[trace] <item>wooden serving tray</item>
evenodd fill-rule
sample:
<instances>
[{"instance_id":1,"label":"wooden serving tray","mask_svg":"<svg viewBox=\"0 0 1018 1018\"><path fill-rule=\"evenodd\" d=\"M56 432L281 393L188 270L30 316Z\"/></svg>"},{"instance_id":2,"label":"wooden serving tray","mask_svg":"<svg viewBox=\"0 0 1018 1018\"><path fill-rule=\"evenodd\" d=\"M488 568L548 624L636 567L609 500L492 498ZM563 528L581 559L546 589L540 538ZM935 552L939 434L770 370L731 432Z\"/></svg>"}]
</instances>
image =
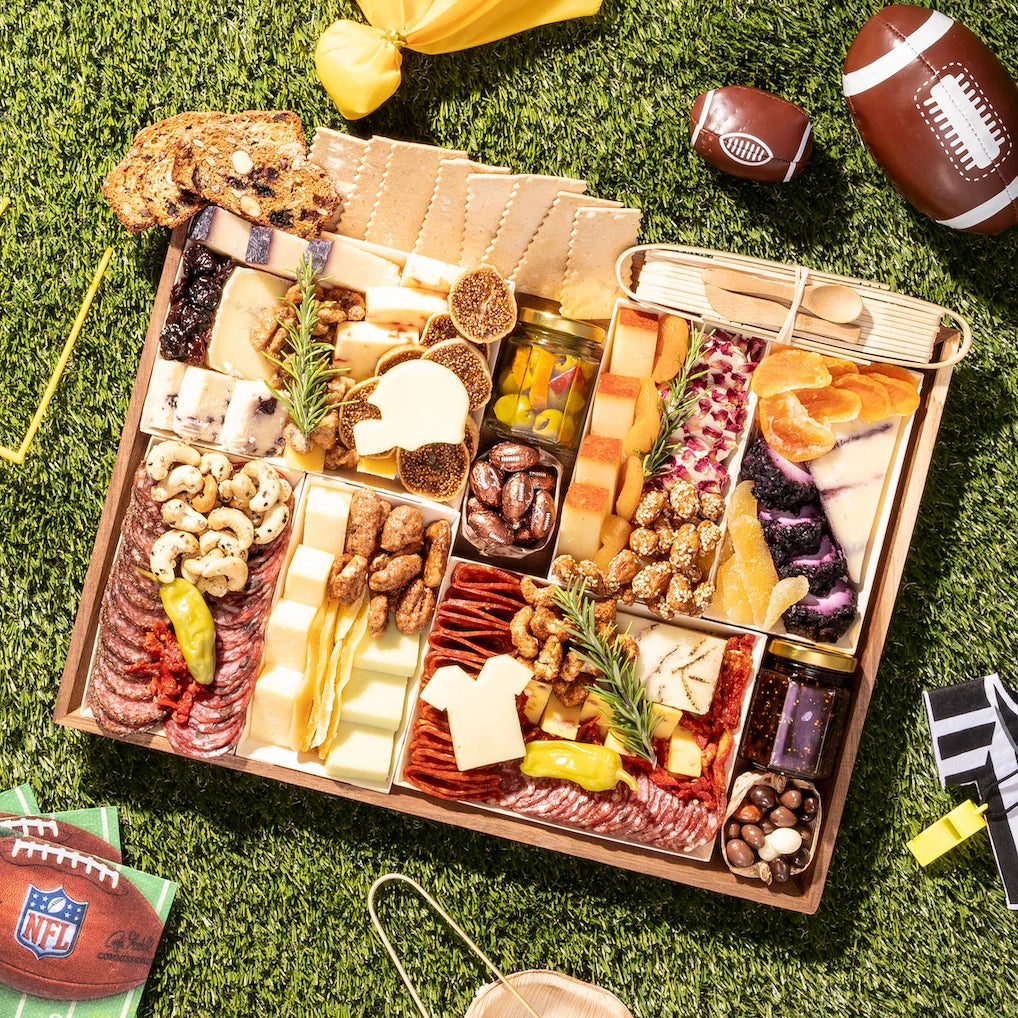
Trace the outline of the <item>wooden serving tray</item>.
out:
<instances>
[{"instance_id":1,"label":"wooden serving tray","mask_svg":"<svg viewBox=\"0 0 1018 1018\"><path fill-rule=\"evenodd\" d=\"M379 806L705 889L808 914L819 907L885 639L917 516L953 369L947 365L930 374L916 415L873 593L857 651L859 663L857 692L833 777L819 785L824 803L824 822L812 867L777 890L730 874L717 850L708 864L628 844L615 843L435 798L398 785L388 793L359 788L321 777L229 755L214 759L215 764ZM172 286L186 239L186 226L174 230L156 296L139 368L72 635L54 713L59 725L106 736L92 717L81 711L98 623L99 607L113 560L131 490L132 475L150 438L140 430L143 405ZM142 734L123 737L123 741L171 752L164 738ZM942 350L946 360L958 346L960 336L946 339Z\"/></svg>"}]
</instances>

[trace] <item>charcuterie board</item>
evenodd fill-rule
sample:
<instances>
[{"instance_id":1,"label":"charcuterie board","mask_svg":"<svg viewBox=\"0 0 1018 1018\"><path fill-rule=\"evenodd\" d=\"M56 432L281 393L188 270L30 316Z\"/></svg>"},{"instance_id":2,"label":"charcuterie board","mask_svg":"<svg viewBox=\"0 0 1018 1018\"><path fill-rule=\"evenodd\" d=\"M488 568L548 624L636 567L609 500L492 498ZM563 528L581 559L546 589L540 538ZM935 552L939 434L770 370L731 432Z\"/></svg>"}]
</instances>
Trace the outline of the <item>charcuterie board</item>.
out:
<instances>
[{"instance_id":1,"label":"charcuterie board","mask_svg":"<svg viewBox=\"0 0 1018 1018\"><path fill-rule=\"evenodd\" d=\"M717 850L706 863L630 842L606 841L564 827L539 824L506 811L495 812L463 803L433 798L399 781L387 790L342 782L323 774L229 753L214 758L216 764L435 820L706 889L812 914L818 907L831 862L837 832L866 713L920 501L951 374L951 366L925 373L921 396L900 461L900 480L892 504L887 506L883 541L872 574L867 607L854 645L859 667L851 714L832 777L824 784L824 821L810 869L776 893L762 883L741 879L729 871ZM99 606L110 575L131 494L132 478L152 439L141 428L142 414L163 323L187 237L186 228L177 228L172 237L130 405L66 663L55 713L59 724L99 734L105 734L85 704L89 670L99 624ZM171 747L161 735L141 732L118 736L130 742L168 751ZM947 338L942 353L948 357L956 340Z\"/></svg>"}]
</instances>

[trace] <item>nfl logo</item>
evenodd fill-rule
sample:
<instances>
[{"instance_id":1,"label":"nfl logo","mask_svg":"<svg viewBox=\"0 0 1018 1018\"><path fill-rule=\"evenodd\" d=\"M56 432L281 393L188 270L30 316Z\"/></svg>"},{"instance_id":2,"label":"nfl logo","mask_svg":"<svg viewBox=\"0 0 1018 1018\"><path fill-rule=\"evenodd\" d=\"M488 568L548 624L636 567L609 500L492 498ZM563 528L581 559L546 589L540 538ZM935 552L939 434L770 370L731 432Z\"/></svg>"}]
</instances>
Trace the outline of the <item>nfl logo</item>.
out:
<instances>
[{"instance_id":1,"label":"nfl logo","mask_svg":"<svg viewBox=\"0 0 1018 1018\"><path fill-rule=\"evenodd\" d=\"M88 903L76 901L68 896L62 886L50 891L43 891L30 884L16 928L16 941L34 954L37 959L48 957L66 957L72 952L87 908Z\"/></svg>"}]
</instances>

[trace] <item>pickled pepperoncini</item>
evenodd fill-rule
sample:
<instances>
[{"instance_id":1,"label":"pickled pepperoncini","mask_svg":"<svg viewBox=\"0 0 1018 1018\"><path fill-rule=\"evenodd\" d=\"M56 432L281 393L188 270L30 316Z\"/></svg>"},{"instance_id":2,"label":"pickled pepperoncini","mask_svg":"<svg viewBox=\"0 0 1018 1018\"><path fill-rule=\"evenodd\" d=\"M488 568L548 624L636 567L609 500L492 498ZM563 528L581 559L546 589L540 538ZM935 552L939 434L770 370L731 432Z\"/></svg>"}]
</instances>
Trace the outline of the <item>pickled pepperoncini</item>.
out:
<instances>
[{"instance_id":1,"label":"pickled pepperoncini","mask_svg":"<svg viewBox=\"0 0 1018 1018\"><path fill-rule=\"evenodd\" d=\"M620 780L635 791L637 786L635 779L624 769L618 752L606 746L562 740L532 741L527 746L520 770L529 776L559 778L572 781L589 791L605 791L614 788Z\"/></svg>"}]
</instances>

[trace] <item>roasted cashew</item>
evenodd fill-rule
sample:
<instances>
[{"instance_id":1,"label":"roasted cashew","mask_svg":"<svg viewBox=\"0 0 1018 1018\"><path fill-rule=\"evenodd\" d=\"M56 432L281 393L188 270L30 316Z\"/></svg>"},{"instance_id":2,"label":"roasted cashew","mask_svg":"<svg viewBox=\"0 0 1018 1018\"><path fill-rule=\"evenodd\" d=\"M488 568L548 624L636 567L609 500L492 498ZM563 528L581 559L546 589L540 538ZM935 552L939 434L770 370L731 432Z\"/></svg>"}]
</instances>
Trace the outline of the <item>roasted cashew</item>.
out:
<instances>
[{"instance_id":1,"label":"roasted cashew","mask_svg":"<svg viewBox=\"0 0 1018 1018\"><path fill-rule=\"evenodd\" d=\"M220 507L213 510L208 517L208 525L213 530L220 531L225 530L233 532L240 544L242 549L247 549L254 539L254 526L250 518L237 508Z\"/></svg>"},{"instance_id":2,"label":"roasted cashew","mask_svg":"<svg viewBox=\"0 0 1018 1018\"><path fill-rule=\"evenodd\" d=\"M216 559L225 557L225 552L218 548L214 548L207 553L203 552L199 558L186 558L181 561L181 575L190 582L197 585L203 574L203 570L212 564Z\"/></svg>"},{"instance_id":3,"label":"roasted cashew","mask_svg":"<svg viewBox=\"0 0 1018 1018\"><path fill-rule=\"evenodd\" d=\"M248 565L242 558L233 556L225 556L209 563L203 570L202 577L208 581L223 576L227 581L227 589L231 591L238 591L243 589L247 582L248 576Z\"/></svg>"},{"instance_id":4,"label":"roasted cashew","mask_svg":"<svg viewBox=\"0 0 1018 1018\"><path fill-rule=\"evenodd\" d=\"M178 557L194 555L199 547L197 538L192 534L176 530L170 530L163 534L154 542L150 555L150 567L160 583L171 583L175 577L175 567Z\"/></svg>"},{"instance_id":5,"label":"roasted cashew","mask_svg":"<svg viewBox=\"0 0 1018 1018\"><path fill-rule=\"evenodd\" d=\"M163 442L151 450L146 460L146 470L150 478L155 481L161 481L166 477L174 463L182 463L197 467L201 461L201 456L198 451L182 442L172 440Z\"/></svg>"},{"instance_id":6,"label":"roasted cashew","mask_svg":"<svg viewBox=\"0 0 1018 1018\"><path fill-rule=\"evenodd\" d=\"M268 544L281 534L289 521L290 515L289 507L284 503L278 503L271 508L262 518L259 524L254 530L254 543L260 545Z\"/></svg>"},{"instance_id":7,"label":"roasted cashew","mask_svg":"<svg viewBox=\"0 0 1018 1018\"><path fill-rule=\"evenodd\" d=\"M175 529L193 534L202 534L208 527L208 522L205 516L181 499L175 498L165 503L162 508L162 517L165 522Z\"/></svg>"},{"instance_id":8,"label":"roasted cashew","mask_svg":"<svg viewBox=\"0 0 1018 1018\"><path fill-rule=\"evenodd\" d=\"M189 465L180 465L173 468L165 478L153 486L151 490L152 498L158 502L164 502L180 494L193 494L201 491L203 486L203 478L197 467Z\"/></svg>"},{"instance_id":9,"label":"roasted cashew","mask_svg":"<svg viewBox=\"0 0 1018 1018\"><path fill-rule=\"evenodd\" d=\"M215 576L208 578L202 577L196 584L197 588L203 593L216 598L223 597L228 591L228 581L226 577L222 576Z\"/></svg>"},{"instance_id":10,"label":"roasted cashew","mask_svg":"<svg viewBox=\"0 0 1018 1018\"><path fill-rule=\"evenodd\" d=\"M204 559L213 550L217 550L224 555L238 557L245 559L248 553L246 548L242 546L240 539L233 533L227 530L222 531L208 530L199 537L200 553Z\"/></svg>"},{"instance_id":11,"label":"roasted cashew","mask_svg":"<svg viewBox=\"0 0 1018 1018\"><path fill-rule=\"evenodd\" d=\"M203 478L203 489L191 497L190 501L191 507L203 514L208 513L216 506L218 499L218 484L216 478L210 474L205 474Z\"/></svg>"},{"instance_id":12,"label":"roasted cashew","mask_svg":"<svg viewBox=\"0 0 1018 1018\"><path fill-rule=\"evenodd\" d=\"M200 469L202 474L211 476L217 481L222 481L232 476L232 465L229 459L224 453L216 452L208 452L201 456Z\"/></svg>"},{"instance_id":13,"label":"roasted cashew","mask_svg":"<svg viewBox=\"0 0 1018 1018\"><path fill-rule=\"evenodd\" d=\"M280 501L279 474L272 466L263 460L253 460L244 465L241 472L250 477L257 483L257 493L250 498L249 508L255 513L264 513Z\"/></svg>"},{"instance_id":14,"label":"roasted cashew","mask_svg":"<svg viewBox=\"0 0 1018 1018\"><path fill-rule=\"evenodd\" d=\"M292 493L292 487L286 479L286 478L279 474L279 490L278 501L284 504L288 502Z\"/></svg>"},{"instance_id":15,"label":"roasted cashew","mask_svg":"<svg viewBox=\"0 0 1018 1018\"><path fill-rule=\"evenodd\" d=\"M242 509L248 508L251 499L258 490L255 481L247 474L239 473L230 478L223 480L220 484L220 499L235 508Z\"/></svg>"}]
</instances>

